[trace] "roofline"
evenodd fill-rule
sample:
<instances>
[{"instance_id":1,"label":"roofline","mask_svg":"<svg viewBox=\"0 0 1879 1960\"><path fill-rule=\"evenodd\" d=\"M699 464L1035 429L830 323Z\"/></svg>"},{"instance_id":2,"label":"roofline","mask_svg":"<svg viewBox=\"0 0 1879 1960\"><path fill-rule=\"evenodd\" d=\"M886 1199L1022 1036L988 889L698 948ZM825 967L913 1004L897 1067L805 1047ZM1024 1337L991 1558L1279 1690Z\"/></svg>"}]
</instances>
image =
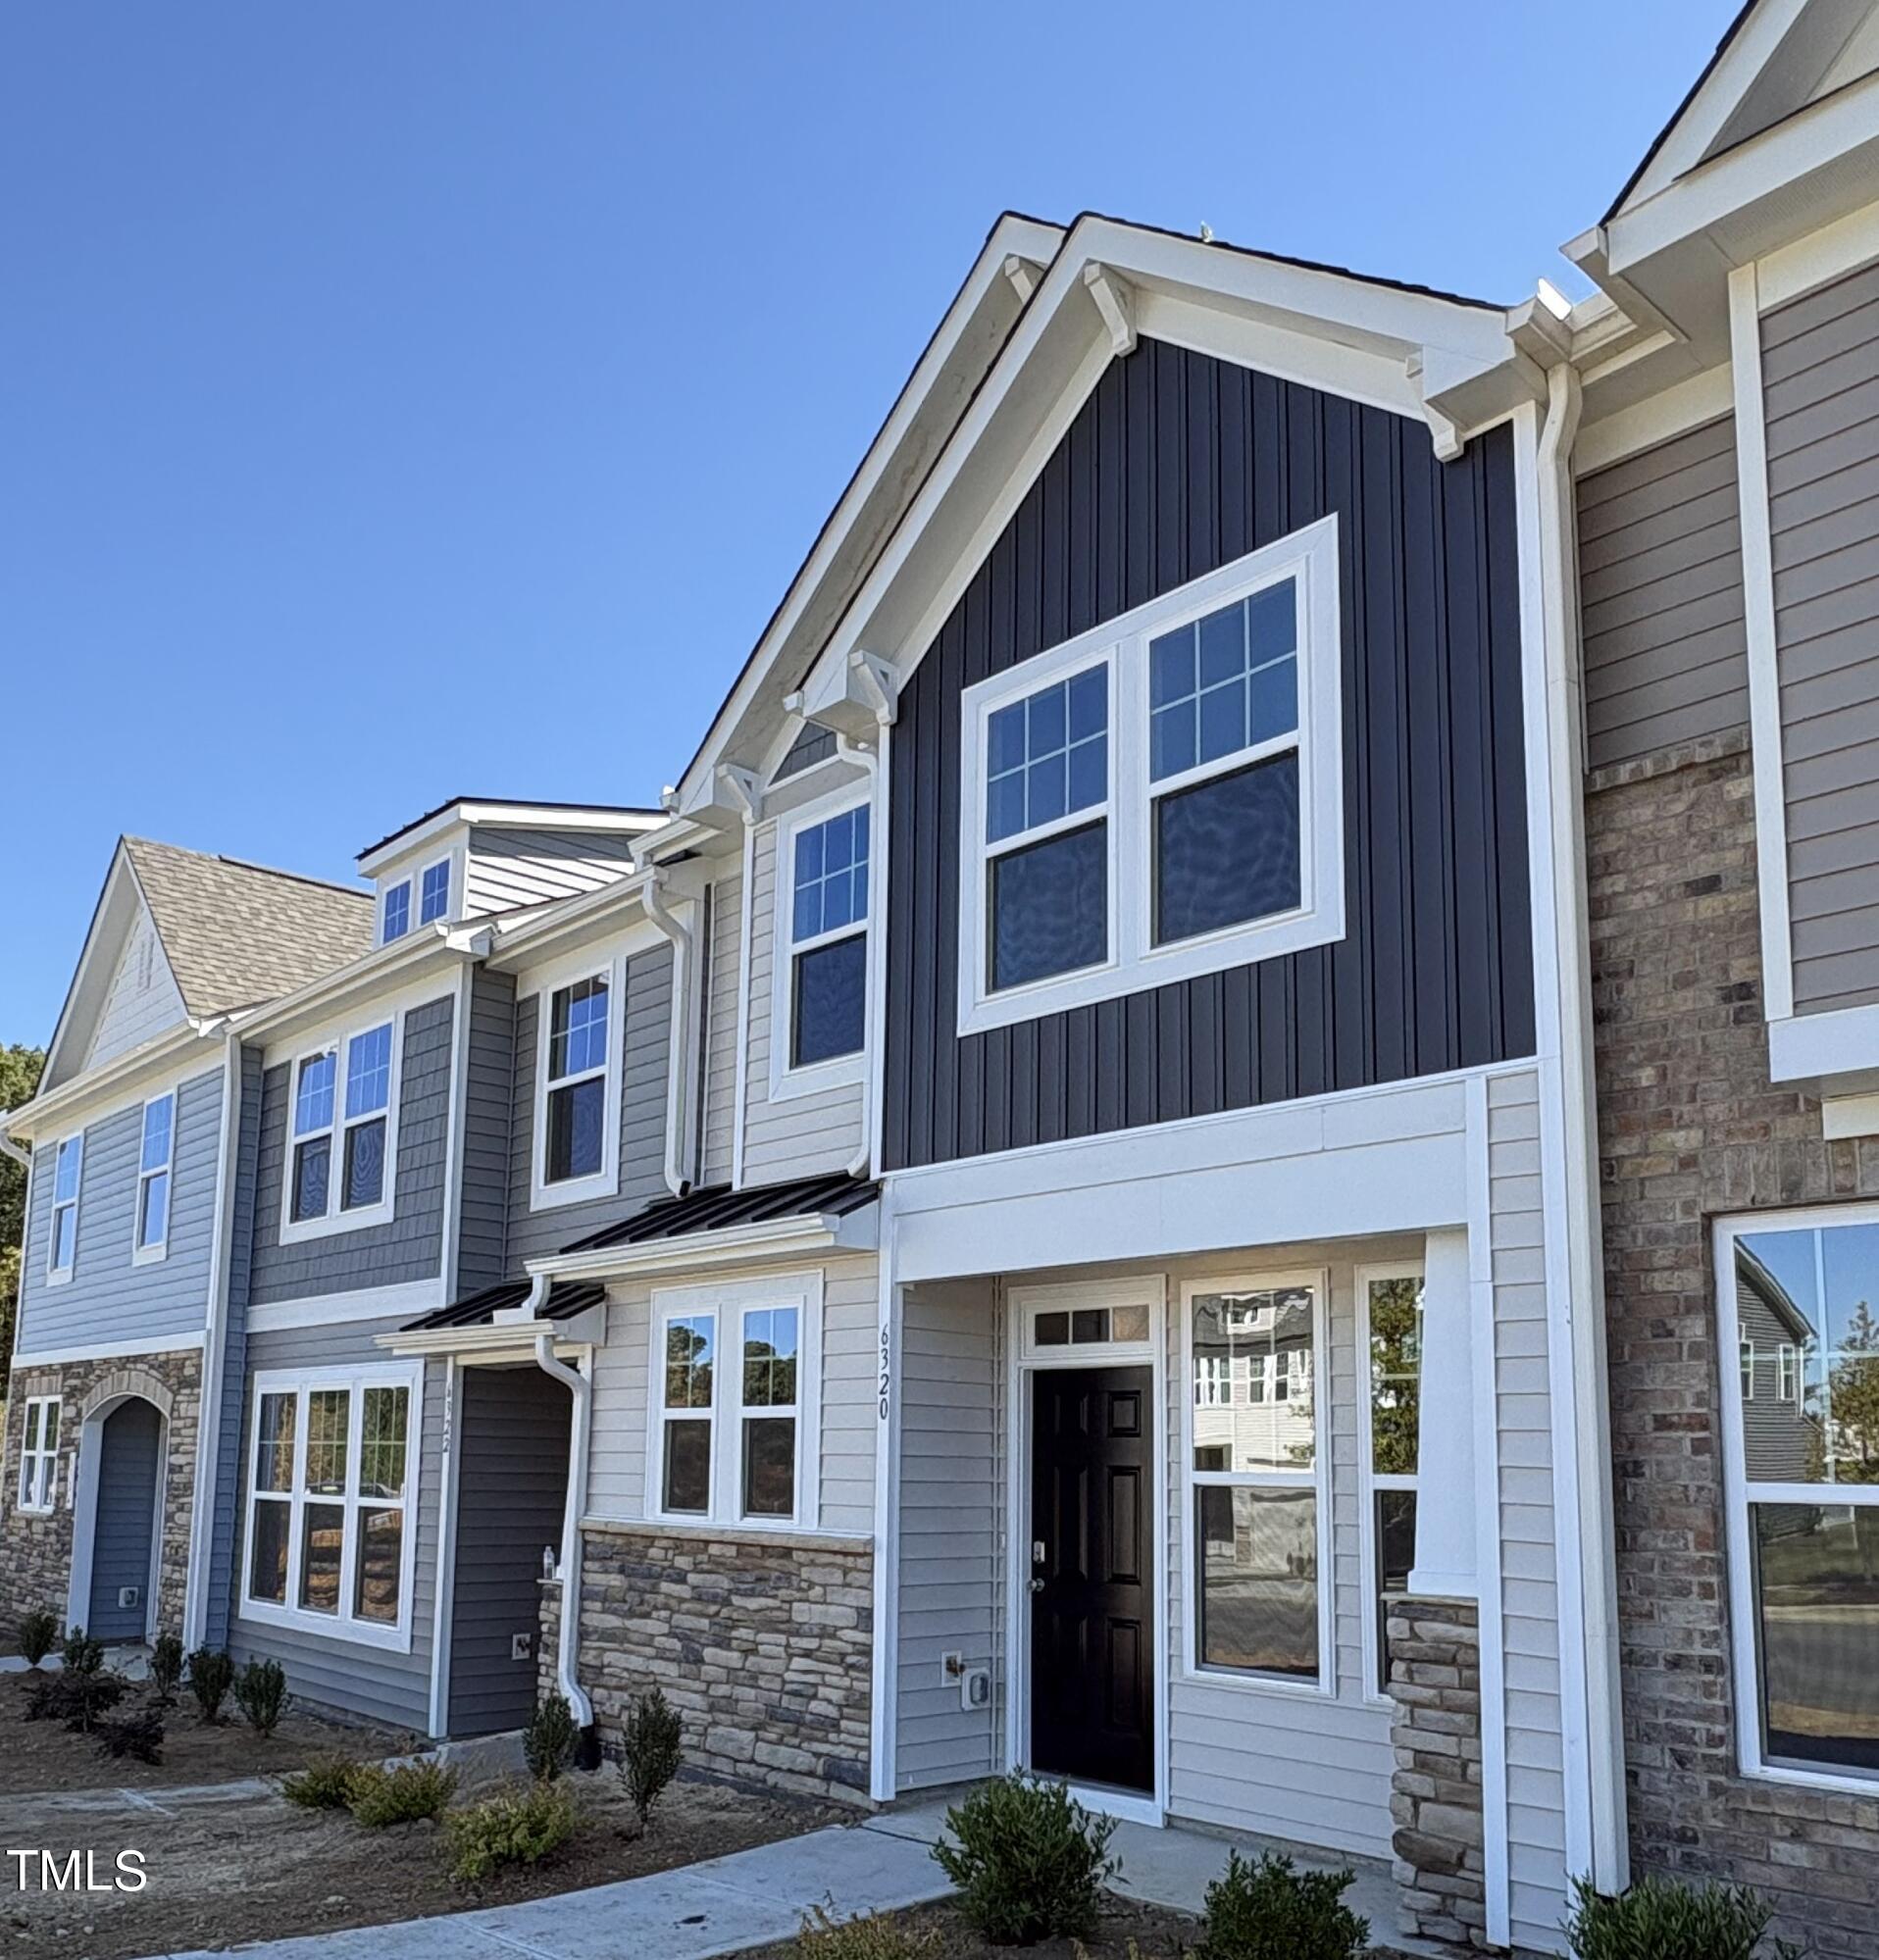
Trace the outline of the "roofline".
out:
<instances>
[{"instance_id":1,"label":"roofline","mask_svg":"<svg viewBox=\"0 0 1879 1960\"><path fill-rule=\"evenodd\" d=\"M626 1242L620 1245L554 1254L524 1262L531 1277L565 1280L609 1278L650 1273L703 1271L822 1251L866 1251L878 1247L878 1206L862 1205L845 1214L819 1212L790 1214L780 1220L757 1221L694 1233Z\"/></svg>"},{"instance_id":2,"label":"roofline","mask_svg":"<svg viewBox=\"0 0 1879 1960\"><path fill-rule=\"evenodd\" d=\"M319 888L372 906L373 894L362 890L356 885L220 853L198 851L161 839L126 834L121 841L129 846L141 844L172 851L206 862Z\"/></svg>"},{"instance_id":3,"label":"roofline","mask_svg":"<svg viewBox=\"0 0 1879 1960\"><path fill-rule=\"evenodd\" d=\"M104 912L107 900L121 864L129 877L141 902L148 906L127 848L127 838L121 832L99 890L54 1029L46 1045L41 1079L51 1074L59 1057L59 1049Z\"/></svg>"},{"instance_id":4,"label":"roofline","mask_svg":"<svg viewBox=\"0 0 1879 1960\"><path fill-rule=\"evenodd\" d=\"M35 1136L40 1131L96 1100L122 1096L144 1076L167 1073L190 1048L225 1037L239 1016L220 1015L186 1020L93 1070L81 1073L8 1112L0 1112L0 1133ZM22 1118L28 1120L25 1128L20 1127Z\"/></svg>"},{"instance_id":5,"label":"roofline","mask_svg":"<svg viewBox=\"0 0 1879 1960\"><path fill-rule=\"evenodd\" d=\"M643 911L644 894L655 874L647 868L589 891L553 901L541 908L529 908L526 916L504 924L512 915L493 915L481 922L492 929L493 940L485 959L492 968L501 972L532 961L560 941L597 925L610 925L613 911L636 907Z\"/></svg>"},{"instance_id":6,"label":"roofline","mask_svg":"<svg viewBox=\"0 0 1879 1960\"><path fill-rule=\"evenodd\" d=\"M259 1035L280 1033L301 1019L330 1013L352 995L376 991L432 964L477 958L485 950L490 936L486 921L450 923L439 921L416 928L400 938L378 947L287 994L259 1005L234 1018L244 1041Z\"/></svg>"},{"instance_id":7,"label":"roofline","mask_svg":"<svg viewBox=\"0 0 1879 1960\"><path fill-rule=\"evenodd\" d=\"M499 815L508 821L533 820L543 828L633 833L655 827L666 820L665 811L638 806L542 802L533 800L460 796L451 798L360 851L355 861L366 875L457 824L484 823Z\"/></svg>"},{"instance_id":8,"label":"roofline","mask_svg":"<svg viewBox=\"0 0 1879 1960\"><path fill-rule=\"evenodd\" d=\"M1619 214L1634 190L1740 34L1760 0L1745 0L1699 75L1637 164L1600 221L1601 226L1609 223Z\"/></svg>"}]
</instances>

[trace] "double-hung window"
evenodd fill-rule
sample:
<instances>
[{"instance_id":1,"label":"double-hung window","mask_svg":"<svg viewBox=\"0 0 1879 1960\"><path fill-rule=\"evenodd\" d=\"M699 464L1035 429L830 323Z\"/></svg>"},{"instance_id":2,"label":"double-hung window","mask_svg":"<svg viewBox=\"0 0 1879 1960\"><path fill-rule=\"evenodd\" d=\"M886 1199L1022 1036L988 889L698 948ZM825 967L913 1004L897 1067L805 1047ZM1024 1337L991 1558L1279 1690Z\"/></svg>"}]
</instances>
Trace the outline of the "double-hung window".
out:
<instances>
[{"instance_id":1,"label":"double-hung window","mask_svg":"<svg viewBox=\"0 0 1879 1960\"><path fill-rule=\"evenodd\" d=\"M133 1257L141 1262L161 1259L167 1250L178 1097L174 1091L145 1103L142 1114L138 1182L135 1206Z\"/></svg>"},{"instance_id":2,"label":"double-hung window","mask_svg":"<svg viewBox=\"0 0 1879 1960\"><path fill-rule=\"evenodd\" d=\"M1191 1382L1188 1466L1191 1599L1188 1668L1313 1687L1323 1684L1329 1651L1329 1585L1320 1583L1328 1509L1318 1375L1324 1286L1321 1275L1219 1286L1189 1286L1184 1298ZM1269 1393L1221 1396L1221 1382L1264 1383Z\"/></svg>"},{"instance_id":3,"label":"double-hung window","mask_svg":"<svg viewBox=\"0 0 1879 1960\"><path fill-rule=\"evenodd\" d=\"M298 1378L263 1374L255 1379L243 1611L256 1618L278 1619L374 1644L409 1645L413 1533L410 1514L416 1464L418 1378L412 1370L377 1368Z\"/></svg>"},{"instance_id":4,"label":"double-hung window","mask_svg":"<svg viewBox=\"0 0 1879 1960\"><path fill-rule=\"evenodd\" d=\"M816 1510L812 1430L820 1283L817 1275L790 1279L675 1289L654 1294L648 1472L651 1515L675 1521L768 1527L814 1525Z\"/></svg>"},{"instance_id":5,"label":"double-hung window","mask_svg":"<svg viewBox=\"0 0 1879 1960\"><path fill-rule=\"evenodd\" d=\"M608 976L598 974L553 990L549 996L549 1023L546 1061L546 1118L542 1181L550 1187L596 1178L603 1172L607 1157L606 1118L610 1021L612 989Z\"/></svg>"},{"instance_id":6,"label":"double-hung window","mask_svg":"<svg viewBox=\"0 0 1879 1960\"><path fill-rule=\"evenodd\" d=\"M1747 1773L1872 1787L1879 1783L1879 1206L1725 1220L1716 1227L1721 1352L1752 1343L1762 1358L1760 1382L1776 1392L1752 1397L1742 1392L1742 1371L1723 1370L1725 1467L1741 1757Z\"/></svg>"},{"instance_id":7,"label":"double-hung window","mask_svg":"<svg viewBox=\"0 0 1879 1960\"><path fill-rule=\"evenodd\" d=\"M1370 1692L1380 1695L1388 1690L1388 1662L1383 1604L1386 1595L1406 1589L1415 1560L1424 1284L1420 1272L1358 1272L1362 1340L1367 1347L1369 1377L1360 1454L1361 1482L1368 1494L1363 1560L1372 1620L1365 1643L1372 1659Z\"/></svg>"},{"instance_id":8,"label":"double-hung window","mask_svg":"<svg viewBox=\"0 0 1879 1960\"><path fill-rule=\"evenodd\" d=\"M775 1004L787 1019L787 1054L788 1071L822 1071L863 1051L866 1032L870 846L870 808L862 802L832 815L801 823L784 832L788 879L787 913L788 954L778 974L787 991Z\"/></svg>"},{"instance_id":9,"label":"double-hung window","mask_svg":"<svg viewBox=\"0 0 1879 1960\"><path fill-rule=\"evenodd\" d=\"M57 1471L61 1403L57 1396L30 1397L25 1404L22 1458L18 1493L18 1508L28 1513L49 1513L54 1507L57 1489Z\"/></svg>"},{"instance_id":10,"label":"double-hung window","mask_svg":"<svg viewBox=\"0 0 1879 1960\"><path fill-rule=\"evenodd\" d=\"M969 688L963 698L958 1029L974 1031L1324 943L1344 933L1338 527L1332 516Z\"/></svg>"},{"instance_id":11,"label":"double-hung window","mask_svg":"<svg viewBox=\"0 0 1879 1960\"><path fill-rule=\"evenodd\" d=\"M451 860L446 858L423 870L420 879L419 923L428 924L447 916L450 904Z\"/></svg>"},{"instance_id":12,"label":"double-hung window","mask_svg":"<svg viewBox=\"0 0 1879 1960\"><path fill-rule=\"evenodd\" d=\"M326 1049L300 1057L294 1067L287 1176L286 1232L295 1229L353 1229L389 1215L392 1202L391 1121L395 1073L395 1020L353 1032Z\"/></svg>"},{"instance_id":13,"label":"double-hung window","mask_svg":"<svg viewBox=\"0 0 1879 1960\"><path fill-rule=\"evenodd\" d=\"M53 1195L47 1260L48 1281L56 1282L70 1281L76 1264L77 1215L82 1176L83 1134L60 1140L54 1155Z\"/></svg>"},{"instance_id":14,"label":"double-hung window","mask_svg":"<svg viewBox=\"0 0 1879 1960\"><path fill-rule=\"evenodd\" d=\"M381 943L388 943L402 937L409 931L411 923L411 881L408 878L384 888L381 898Z\"/></svg>"}]
</instances>

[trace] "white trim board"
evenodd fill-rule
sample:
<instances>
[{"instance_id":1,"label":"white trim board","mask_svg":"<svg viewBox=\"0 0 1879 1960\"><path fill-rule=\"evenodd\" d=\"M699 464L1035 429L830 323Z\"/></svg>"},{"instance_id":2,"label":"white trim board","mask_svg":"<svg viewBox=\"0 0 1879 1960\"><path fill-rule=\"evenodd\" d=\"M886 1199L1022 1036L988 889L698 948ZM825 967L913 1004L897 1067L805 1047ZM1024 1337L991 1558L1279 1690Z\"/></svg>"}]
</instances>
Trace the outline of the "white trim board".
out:
<instances>
[{"instance_id":1,"label":"white trim board","mask_svg":"<svg viewBox=\"0 0 1879 1960\"><path fill-rule=\"evenodd\" d=\"M246 1331L252 1334L419 1316L446 1305L444 1284L439 1278L381 1287L360 1289L249 1306Z\"/></svg>"},{"instance_id":2,"label":"white trim board","mask_svg":"<svg viewBox=\"0 0 1879 1960\"><path fill-rule=\"evenodd\" d=\"M14 1374L28 1370L103 1360L127 1359L199 1350L204 1346L205 1332L199 1331L171 1336L127 1338L76 1345L65 1348L16 1352L10 1366Z\"/></svg>"}]
</instances>

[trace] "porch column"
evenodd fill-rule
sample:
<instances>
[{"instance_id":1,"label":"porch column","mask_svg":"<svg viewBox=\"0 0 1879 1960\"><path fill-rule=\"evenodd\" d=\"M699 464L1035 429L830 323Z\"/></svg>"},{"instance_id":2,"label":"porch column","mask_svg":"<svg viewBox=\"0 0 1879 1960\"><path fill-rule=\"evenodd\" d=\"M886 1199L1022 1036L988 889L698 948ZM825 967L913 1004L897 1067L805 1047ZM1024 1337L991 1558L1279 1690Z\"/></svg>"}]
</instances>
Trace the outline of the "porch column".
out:
<instances>
[{"instance_id":1,"label":"porch column","mask_svg":"<svg viewBox=\"0 0 1879 1960\"><path fill-rule=\"evenodd\" d=\"M1478 1596L1475 1431L1477 1418L1472 1296L1467 1231L1444 1230L1427 1233L1424 1279L1415 1558L1407 1588L1411 1596L1442 1599L1474 1599Z\"/></svg>"}]
</instances>

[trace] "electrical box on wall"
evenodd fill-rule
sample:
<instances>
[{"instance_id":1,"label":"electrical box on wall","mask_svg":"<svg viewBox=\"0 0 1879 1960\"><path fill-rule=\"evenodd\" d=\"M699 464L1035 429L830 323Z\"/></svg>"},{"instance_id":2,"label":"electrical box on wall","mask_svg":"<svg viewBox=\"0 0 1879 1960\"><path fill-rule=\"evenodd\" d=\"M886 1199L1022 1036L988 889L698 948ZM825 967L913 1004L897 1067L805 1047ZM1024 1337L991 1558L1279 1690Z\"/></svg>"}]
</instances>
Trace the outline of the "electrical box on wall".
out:
<instances>
[{"instance_id":1,"label":"electrical box on wall","mask_svg":"<svg viewBox=\"0 0 1879 1960\"><path fill-rule=\"evenodd\" d=\"M985 1665L964 1669L960 1678L961 1704L964 1709L970 1711L989 1708L991 1700L991 1670Z\"/></svg>"}]
</instances>

